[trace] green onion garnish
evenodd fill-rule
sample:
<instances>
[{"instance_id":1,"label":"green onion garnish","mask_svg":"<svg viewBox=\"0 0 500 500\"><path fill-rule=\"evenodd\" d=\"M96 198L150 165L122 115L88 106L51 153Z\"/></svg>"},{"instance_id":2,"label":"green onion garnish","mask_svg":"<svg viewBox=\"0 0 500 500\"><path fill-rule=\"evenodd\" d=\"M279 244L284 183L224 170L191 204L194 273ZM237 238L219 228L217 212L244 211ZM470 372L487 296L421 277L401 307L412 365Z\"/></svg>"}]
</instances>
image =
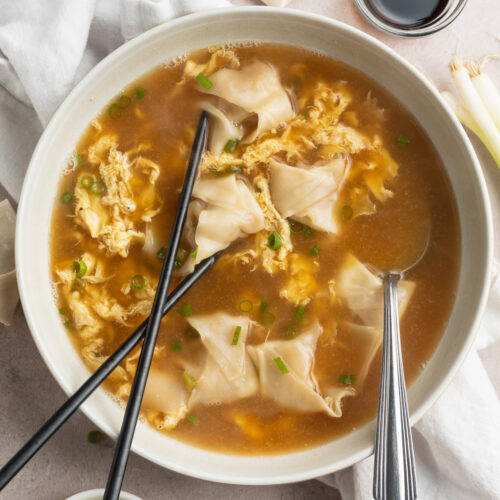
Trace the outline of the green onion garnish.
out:
<instances>
[{"instance_id":1,"label":"green onion garnish","mask_svg":"<svg viewBox=\"0 0 500 500\"><path fill-rule=\"evenodd\" d=\"M297 331L296 327L294 326L289 326L286 331L286 334L285 334L288 339L292 339L295 338Z\"/></svg>"},{"instance_id":2,"label":"green onion garnish","mask_svg":"<svg viewBox=\"0 0 500 500\"><path fill-rule=\"evenodd\" d=\"M305 312L305 306L300 305L297 309L295 317L295 320L297 323L300 322Z\"/></svg>"},{"instance_id":3,"label":"green onion garnish","mask_svg":"<svg viewBox=\"0 0 500 500\"><path fill-rule=\"evenodd\" d=\"M138 100L140 100L144 98L145 94L145 89L142 87L138 87L136 90L135 98Z\"/></svg>"},{"instance_id":4,"label":"green onion garnish","mask_svg":"<svg viewBox=\"0 0 500 500\"><path fill-rule=\"evenodd\" d=\"M97 444L102 441L102 437L103 437L101 432L97 430L93 430L88 432L87 437L87 441L92 444Z\"/></svg>"},{"instance_id":5,"label":"green onion garnish","mask_svg":"<svg viewBox=\"0 0 500 500\"><path fill-rule=\"evenodd\" d=\"M238 305L239 310L243 312L251 312L253 308L253 304L252 301L248 300L242 300Z\"/></svg>"},{"instance_id":6,"label":"green onion garnish","mask_svg":"<svg viewBox=\"0 0 500 500\"><path fill-rule=\"evenodd\" d=\"M351 375L342 375L339 377L339 381L343 384L348 385L353 385L355 380L355 375Z\"/></svg>"},{"instance_id":7,"label":"green onion garnish","mask_svg":"<svg viewBox=\"0 0 500 500\"><path fill-rule=\"evenodd\" d=\"M193 390L195 388L196 384L196 379L186 371L184 371L183 374L183 379L186 385L186 386L189 390Z\"/></svg>"},{"instance_id":8,"label":"green onion garnish","mask_svg":"<svg viewBox=\"0 0 500 500\"><path fill-rule=\"evenodd\" d=\"M315 238L317 233L316 230L307 226L305 226L305 229L304 234L307 239L313 239Z\"/></svg>"},{"instance_id":9,"label":"green onion garnish","mask_svg":"<svg viewBox=\"0 0 500 500\"><path fill-rule=\"evenodd\" d=\"M90 175L86 175L82 177L81 181L81 185L86 189L90 189L95 182L95 180L94 176Z\"/></svg>"},{"instance_id":10,"label":"green onion garnish","mask_svg":"<svg viewBox=\"0 0 500 500\"><path fill-rule=\"evenodd\" d=\"M259 307L260 312L265 312L269 306L269 303L265 301L261 303Z\"/></svg>"},{"instance_id":11,"label":"green onion garnish","mask_svg":"<svg viewBox=\"0 0 500 500\"><path fill-rule=\"evenodd\" d=\"M180 339L176 339L172 341L171 344L172 351L181 351L182 349L182 342Z\"/></svg>"},{"instance_id":12,"label":"green onion garnish","mask_svg":"<svg viewBox=\"0 0 500 500\"><path fill-rule=\"evenodd\" d=\"M276 232L272 232L268 238L268 247L274 250L281 248L282 244L283 244L281 236Z\"/></svg>"},{"instance_id":13,"label":"green onion garnish","mask_svg":"<svg viewBox=\"0 0 500 500\"><path fill-rule=\"evenodd\" d=\"M398 146L401 147L405 147L410 143L410 139L407 136L403 135L399 135L397 141Z\"/></svg>"},{"instance_id":14,"label":"green onion garnish","mask_svg":"<svg viewBox=\"0 0 500 500\"><path fill-rule=\"evenodd\" d=\"M79 154L77 154L76 157L77 164L78 166L82 165L83 161L82 156Z\"/></svg>"},{"instance_id":15,"label":"green onion garnish","mask_svg":"<svg viewBox=\"0 0 500 500\"><path fill-rule=\"evenodd\" d=\"M74 290L82 290L85 286L85 282L79 277L77 277L72 281L71 285L71 289Z\"/></svg>"},{"instance_id":16,"label":"green onion garnish","mask_svg":"<svg viewBox=\"0 0 500 500\"><path fill-rule=\"evenodd\" d=\"M299 234L305 232L307 227L303 224L293 220L289 220L290 231L295 234Z\"/></svg>"},{"instance_id":17,"label":"green onion garnish","mask_svg":"<svg viewBox=\"0 0 500 500\"><path fill-rule=\"evenodd\" d=\"M132 277L130 283L133 288L138 289L142 289L144 288L146 284L146 277L140 274L137 274Z\"/></svg>"},{"instance_id":18,"label":"green onion garnish","mask_svg":"<svg viewBox=\"0 0 500 500\"><path fill-rule=\"evenodd\" d=\"M282 374L285 374L289 372L289 371L284 363L280 357L277 357L273 359Z\"/></svg>"},{"instance_id":19,"label":"green onion garnish","mask_svg":"<svg viewBox=\"0 0 500 500\"><path fill-rule=\"evenodd\" d=\"M106 188L105 184L102 180L98 180L93 183L90 187L90 192L94 194L99 195L103 194Z\"/></svg>"},{"instance_id":20,"label":"green onion garnish","mask_svg":"<svg viewBox=\"0 0 500 500\"><path fill-rule=\"evenodd\" d=\"M167 248L163 246L157 251L156 256L159 260L164 260L166 256Z\"/></svg>"},{"instance_id":21,"label":"green onion garnish","mask_svg":"<svg viewBox=\"0 0 500 500\"><path fill-rule=\"evenodd\" d=\"M233 153L237 147L239 143L239 140L237 139L229 139L224 148L224 151L227 153Z\"/></svg>"},{"instance_id":22,"label":"green onion garnish","mask_svg":"<svg viewBox=\"0 0 500 500\"><path fill-rule=\"evenodd\" d=\"M85 262L81 260L74 260L73 263L73 270L74 270L77 277L81 277L85 275L87 271L87 266Z\"/></svg>"},{"instance_id":23,"label":"green onion garnish","mask_svg":"<svg viewBox=\"0 0 500 500\"><path fill-rule=\"evenodd\" d=\"M65 320L63 324L66 328L70 330L74 330L74 324L69 320Z\"/></svg>"},{"instance_id":24,"label":"green onion garnish","mask_svg":"<svg viewBox=\"0 0 500 500\"><path fill-rule=\"evenodd\" d=\"M108 108L108 113L109 115L112 119L116 119L120 118L122 114L122 110L118 103L112 103Z\"/></svg>"},{"instance_id":25,"label":"green onion garnish","mask_svg":"<svg viewBox=\"0 0 500 500\"><path fill-rule=\"evenodd\" d=\"M260 314L260 323L264 325L271 325L275 320L275 315L272 313L268 311L266 311Z\"/></svg>"},{"instance_id":26,"label":"green onion garnish","mask_svg":"<svg viewBox=\"0 0 500 500\"><path fill-rule=\"evenodd\" d=\"M241 326L236 326L231 344L232 345L237 345L242 328Z\"/></svg>"},{"instance_id":27,"label":"green onion garnish","mask_svg":"<svg viewBox=\"0 0 500 500\"><path fill-rule=\"evenodd\" d=\"M128 107L131 103L131 98L126 95L121 95L118 101L119 108L124 109Z\"/></svg>"},{"instance_id":28,"label":"green onion garnish","mask_svg":"<svg viewBox=\"0 0 500 500\"><path fill-rule=\"evenodd\" d=\"M229 165L225 170L226 173L231 174L240 174L242 173L242 169L240 166L234 165Z\"/></svg>"},{"instance_id":29,"label":"green onion garnish","mask_svg":"<svg viewBox=\"0 0 500 500\"><path fill-rule=\"evenodd\" d=\"M317 245L316 245L311 249L310 254L311 256L315 256L320 252L321 248Z\"/></svg>"},{"instance_id":30,"label":"green onion garnish","mask_svg":"<svg viewBox=\"0 0 500 500\"><path fill-rule=\"evenodd\" d=\"M199 421L199 419L195 416L193 414L189 414L186 418L191 424L195 426L198 425Z\"/></svg>"},{"instance_id":31,"label":"green onion garnish","mask_svg":"<svg viewBox=\"0 0 500 500\"><path fill-rule=\"evenodd\" d=\"M206 89L210 89L213 85L213 83L209 80L210 79L201 72L196 76L196 79L200 85Z\"/></svg>"},{"instance_id":32,"label":"green onion garnish","mask_svg":"<svg viewBox=\"0 0 500 500\"><path fill-rule=\"evenodd\" d=\"M342 216L343 220L347 221L351 219L352 219L354 213L352 207L348 205L346 205L342 207Z\"/></svg>"},{"instance_id":33,"label":"green onion garnish","mask_svg":"<svg viewBox=\"0 0 500 500\"><path fill-rule=\"evenodd\" d=\"M73 199L73 194L69 192L64 192L61 196L60 200L61 198L62 203L67 204L69 204Z\"/></svg>"},{"instance_id":34,"label":"green onion garnish","mask_svg":"<svg viewBox=\"0 0 500 500\"><path fill-rule=\"evenodd\" d=\"M198 251L198 245L196 248L190 255L191 258L196 259Z\"/></svg>"},{"instance_id":35,"label":"green onion garnish","mask_svg":"<svg viewBox=\"0 0 500 500\"><path fill-rule=\"evenodd\" d=\"M199 335L197 331L192 327L190 326L186 329L185 334L187 337L192 339L199 338Z\"/></svg>"},{"instance_id":36,"label":"green onion garnish","mask_svg":"<svg viewBox=\"0 0 500 500\"><path fill-rule=\"evenodd\" d=\"M65 315L66 313L66 311L64 307L62 307L58 309L59 314L61 315Z\"/></svg>"},{"instance_id":37,"label":"green onion garnish","mask_svg":"<svg viewBox=\"0 0 500 500\"><path fill-rule=\"evenodd\" d=\"M185 305L179 308L179 311L182 316L185 317L192 313L192 306L189 304L185 304Z\"/></svg>"}]
</instances>

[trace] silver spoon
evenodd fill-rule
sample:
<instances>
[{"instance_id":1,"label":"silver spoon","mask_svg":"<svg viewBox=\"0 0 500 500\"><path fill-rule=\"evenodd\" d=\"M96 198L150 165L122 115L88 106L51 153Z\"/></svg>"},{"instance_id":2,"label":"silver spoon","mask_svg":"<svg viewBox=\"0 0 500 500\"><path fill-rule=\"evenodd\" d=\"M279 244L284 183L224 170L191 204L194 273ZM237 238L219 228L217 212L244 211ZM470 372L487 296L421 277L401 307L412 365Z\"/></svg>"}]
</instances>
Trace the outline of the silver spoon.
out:
<instances>
[{"instance_id":1,"label":"silver spoon","mask_svg":"<svg viewBox=\"0 0 500 500\"><path fill-rule=\"evenodd\" d=\"M399 252L393 261L396 265L388 269L378 267L379 272L382 268L384 296L384 319L382 363L376 436L373 487L373 495L376 500L413 500L417 498L416 475L413 445L410 425L400 340L397 287L399 281L403 274L413 268L421 261L427 250L430 237L430 224L424 224L418 233L413 232L415 240L411 246L415 251L408 255Z\"/></svg>"}]
</instances>

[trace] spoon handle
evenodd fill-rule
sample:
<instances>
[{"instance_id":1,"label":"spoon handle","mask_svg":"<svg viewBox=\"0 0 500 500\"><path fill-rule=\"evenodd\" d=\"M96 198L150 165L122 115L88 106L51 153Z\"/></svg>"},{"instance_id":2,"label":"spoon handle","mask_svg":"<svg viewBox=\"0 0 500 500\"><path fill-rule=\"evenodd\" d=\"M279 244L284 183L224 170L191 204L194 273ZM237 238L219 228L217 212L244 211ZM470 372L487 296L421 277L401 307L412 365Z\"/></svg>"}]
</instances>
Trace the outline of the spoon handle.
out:
<instances>
[{"instance_id":1,"label":"spoon handle","mask_svg":"<svg viewBox=\"0 0 500 500\"><path fill-rule=\"evenodd\" d=\"M412 500L417 499L415 466L411 431L410 427L405 384L401 350L398 313L397 285L400 278L399 274L389 273L384 276L384 323L382 365L377 424L374 469L373 495L376 500Z\"/></svg>"}]
</instances>

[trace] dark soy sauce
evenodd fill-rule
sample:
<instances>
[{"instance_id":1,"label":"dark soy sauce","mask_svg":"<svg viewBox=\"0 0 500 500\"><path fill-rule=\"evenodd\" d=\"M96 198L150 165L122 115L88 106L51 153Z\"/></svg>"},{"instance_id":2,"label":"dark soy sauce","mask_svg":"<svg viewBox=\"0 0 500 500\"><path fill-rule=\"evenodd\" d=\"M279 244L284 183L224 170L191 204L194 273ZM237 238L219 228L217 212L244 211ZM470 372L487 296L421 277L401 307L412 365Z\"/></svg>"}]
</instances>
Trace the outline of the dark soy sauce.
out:
<instances>
[{"instance_id":1,"label":"dark soy sauce","mask_svg":"<svg viewBox=\"0 0 500 500\"><path fill-rule=\"evenodd\" d=\"M442 13L449 0L367 0L367 5L376 16L384 20L385 22L401 28L417 27L427 25Z\"/></svg>"}]
</instances>

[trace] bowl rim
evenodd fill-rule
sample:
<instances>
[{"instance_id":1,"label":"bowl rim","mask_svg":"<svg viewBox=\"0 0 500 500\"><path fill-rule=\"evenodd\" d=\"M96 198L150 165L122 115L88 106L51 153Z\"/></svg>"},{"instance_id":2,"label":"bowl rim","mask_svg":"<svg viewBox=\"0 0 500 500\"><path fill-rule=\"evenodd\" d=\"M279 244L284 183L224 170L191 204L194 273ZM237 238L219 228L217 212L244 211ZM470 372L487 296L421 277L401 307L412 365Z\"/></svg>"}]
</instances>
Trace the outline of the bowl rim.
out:
<instances>
[{"instance_id":1,"label":"bowl rim","mask_svg":"<svg viewBox=\"0 0 500 500\"><path fill-rule=\"evenodd\" d=\"M28 187L32 182L38 157L46 146L47 139L64 113L73 96L81 91L102 71L113 62L129 51L140 46L157 35L195 22L199 27L208 19L234 14L254 14L258 12L264 16L280 15L294 21L319 23L343 32L363 43L371 45L398 64L432 94L466 149L481 196L485 232L488 240L484 242L487 261L484 265L484 278L482 288L478 298L478 306L467 337L445 376L428 392L424 401L416 406L410 417L411 425L415 424L436 401L453 379L471 348L476 336L489 293L488 279L491 274L493 255L493 226L489 198L483 174L475 152L464 130L456 117L437 91L420 72L390 47L355 27L327 17L293 9L259 6L233 7L209 10L187 15L156 26L120 46L96 64L68 94L54 113L39 140L31 158L24 180L17 213L15 246L16 272L20 297L28 326L37 347L48 368L59 385L68 396L73 393L68 384L58 372L58 368L50 360L38 331L38 327L30 313L30 306L26 291L30 285L30 281L23 268L22 243L24 233L29 226L25 213L29 212ZM232 484L258 485L287 483L307 480L328 474L354 464L371 455L374 444L368 444L350 455L348 459L333 461L326 465L297 473L262 478L241 476L235 477L222 473L216 474L170 462L167 467L165 462L133 443L132 450L147 459L159 465L180 473L201 479ZM98 422L85 401L80 408L94 423L112 437L117 436L106 422ZM277 457L294 454L292 453L273 456Z\"/></svg>"}]
</instances>

